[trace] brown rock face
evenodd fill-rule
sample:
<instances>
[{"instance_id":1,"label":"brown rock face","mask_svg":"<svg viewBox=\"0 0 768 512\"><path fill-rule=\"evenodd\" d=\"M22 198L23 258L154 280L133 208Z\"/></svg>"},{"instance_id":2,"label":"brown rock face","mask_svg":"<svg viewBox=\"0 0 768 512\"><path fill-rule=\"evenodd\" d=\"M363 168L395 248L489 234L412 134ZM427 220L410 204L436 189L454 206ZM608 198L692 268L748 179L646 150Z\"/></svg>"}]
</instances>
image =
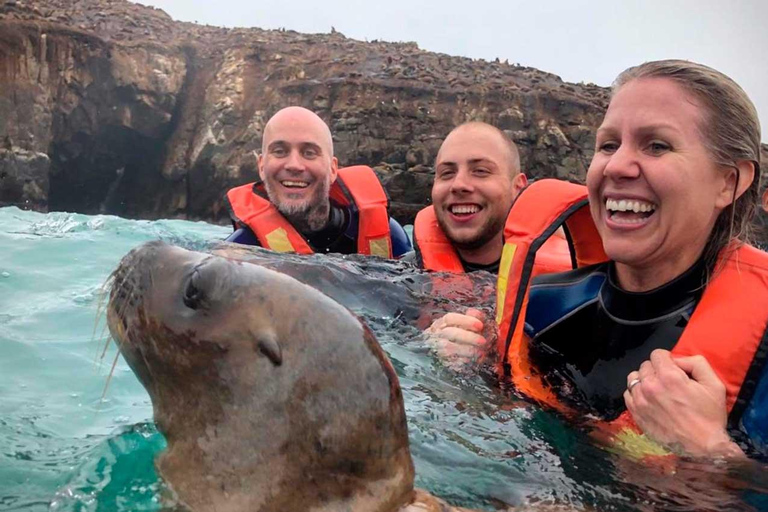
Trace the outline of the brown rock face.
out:
<instances>
[{"instance_id":1,"label":"brown rock face","mask_svg":"<svg viewBox=\"0 0 768 512\"><path fill-rule=\"evenodd\" d=\"M0 205L12 204L40 210L64 210L145 218L175 217L221 221L226 217L221 198L227 188L254 180L263 126L272 114L284 106L299 104L318 112L332 128L337 156L343 165L366 164L376 168L389 191L395 216L402 222L411 222L416 211L427 202L432 178L431 166L442 139L454 125L470 119L486 120L508 131L520 146L527 173L580 180L590 159L594 130L606 105L607 93L602 87L566 85L558 77L532 69L423 52L411 43L358 42L338 34L312 35L254 29L225 29L172 21L163 11L118 0L5 1L0 8L0 140L5 141L0 156Z\"/></svg>"},{"instance_id":2,"label":"brown rock face","mask_svg":"<svg viewBox=\"0 0 768 512\"><path fill-rule=\"evenodd\" d=\"M416 211L428 202L433 162L442 139L456 125L468 120L484 120L506 130L520 147L524 168L530 177L550 176L580 181L593 153L594 135L608 101L608 90L597 86L567 84L554 75L528 68L425 52L412 43L359 42L338 34L304 35L293 32L252 29L226 29L173 21L164 11L118 0L6 0L0 7L0 203L44 210L64 210L144 218L175 217L223 222L227 216L221 199L227 188L254 180L263 127L271 115L287 105L301 105L316 111L330 125L341 165L368 164L377 170L391 197L393 214L402 222L411 222Z\"/></svg>"}]
</instances>

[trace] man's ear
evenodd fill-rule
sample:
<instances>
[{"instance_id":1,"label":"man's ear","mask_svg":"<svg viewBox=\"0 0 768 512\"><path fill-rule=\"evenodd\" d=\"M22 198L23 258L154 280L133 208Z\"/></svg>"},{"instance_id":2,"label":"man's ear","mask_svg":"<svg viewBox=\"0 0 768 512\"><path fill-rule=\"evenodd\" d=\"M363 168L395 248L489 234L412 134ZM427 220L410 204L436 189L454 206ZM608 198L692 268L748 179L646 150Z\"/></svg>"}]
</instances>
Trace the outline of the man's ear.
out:
<instances>
[{"instance_id":1,"label":"man's ear","mask_svg":"<svg viewBox=\"0 0 768 512\"><path fill-rule=\"evenodd\" d=\"M336 181L338 174L338 161L336 157L332 157L331 161L330 176L330 184L332 184Z\"/></svg>"},{"instance_id":2,"label":"man's ear","mask_svg":"<svg viewBox=\"0 0 768 512\"><path fill-rule=\"evenodd\" d=\"M716 202L716 206L722 209L728 206L746 192L752 184L755 178L755 163L747 160L742 160L738 162L736 167L729 167L725 169L726 174L722 190L718 196Z\"/></svg>"},{"instance_id":3,"label":"man's ear","mask_svg":"<svg viewBox=\"0 0 768 512\"><path fill-rule=\"evenodd\" d=\"M515 198L528 184L527 176L524 173L520 172L513 179L512 185L514 193Z\"/></svg>"},{"instance_id":4,"label":"man's ear","mask_svg":"<svg viewBox=\"0 0 768 512\"><path fill-rule=\"evenodd\" d=\"M263 166L263 161L264 157L263 152L262 154L258 154L258 170L259 176L262 181L264 181Z\"/></svg>"}]
</instances>

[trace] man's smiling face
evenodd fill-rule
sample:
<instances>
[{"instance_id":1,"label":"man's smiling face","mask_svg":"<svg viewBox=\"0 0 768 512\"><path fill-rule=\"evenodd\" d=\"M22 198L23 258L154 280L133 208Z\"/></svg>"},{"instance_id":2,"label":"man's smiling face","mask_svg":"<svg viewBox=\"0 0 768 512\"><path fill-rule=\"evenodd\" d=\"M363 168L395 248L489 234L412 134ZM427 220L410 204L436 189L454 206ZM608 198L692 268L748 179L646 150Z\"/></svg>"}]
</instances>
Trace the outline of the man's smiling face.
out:
<instances>
[{"instance_id":1,"label":"man's smiling face","mask_svg":"<svg viewBox=\"0 0 768 512\"><path fill-rule=\"evenodd\" d=\"M510 143L493 127L479 123L471 123L459 127L450 133L443 143L436 159L434 184L432 190L432 200L439 225L453 245L459 250L477 251L491 242L501 241L501 233L514 198L525 185L525 176L521 175Z\"/></svg>"},{"instance_id":2,"label":"man's smiling face","mask_svg":"<svg viewBox=\"0 0 768 512\"><path fill-rule=\"evenodd\" d=\"M259 172L270 200L297 227L307 226L311 230L315 231L322 228L327 221L330 206L328 196L330 187L337 177L337 161L333 154L332 141L329 129L319 117L310 111L299 107L289 107L280 111L271 118L264 129L263 151L259 159Z\"/></svg>"}]
</instances>

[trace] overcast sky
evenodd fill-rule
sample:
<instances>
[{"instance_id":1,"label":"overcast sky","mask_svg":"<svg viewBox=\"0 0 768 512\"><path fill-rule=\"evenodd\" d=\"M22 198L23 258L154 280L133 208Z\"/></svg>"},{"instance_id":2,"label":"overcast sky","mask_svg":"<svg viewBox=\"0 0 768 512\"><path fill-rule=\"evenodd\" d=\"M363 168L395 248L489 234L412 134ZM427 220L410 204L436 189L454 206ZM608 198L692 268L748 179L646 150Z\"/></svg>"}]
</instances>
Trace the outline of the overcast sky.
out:
<instances>
[{"instance_id":1,"label":"overcast sky","mask_svg":"<svg viewBox=\"0 0 768 512\"><path fill-rule=\"evenodd\" d=\"M332 26L346 36L361 40L416 41L422 49L455 55L492 60L496 57L556 74L568 82L589 82L608 87L619 71L648 60L679 58L697 61L728 74L744 88L757 107L762 125L763 141L768 139L768 0L367 0L217 0L145 0L140 2L162 8L175 19L228 27L286 28L308 33L329 32Z\"/></svg>"}]
</instances>

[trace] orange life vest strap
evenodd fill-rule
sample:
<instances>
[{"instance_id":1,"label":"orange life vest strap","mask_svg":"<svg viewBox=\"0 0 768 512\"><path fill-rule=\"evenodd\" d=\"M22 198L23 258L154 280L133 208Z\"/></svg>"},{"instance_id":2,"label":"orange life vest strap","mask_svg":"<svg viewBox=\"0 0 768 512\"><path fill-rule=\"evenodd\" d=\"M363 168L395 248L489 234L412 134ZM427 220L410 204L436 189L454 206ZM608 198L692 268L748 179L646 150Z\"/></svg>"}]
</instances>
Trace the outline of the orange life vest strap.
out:
<instances>
[{"instance_id":1,"label":"orange life vest strap","mask_svg":"<svg viewBox=\"0 0 768 512\"><path fill-rule=\"evenodd\" d=\"M607 260L602 247L602 242L590 215L586 187L554 179L543 179L533 183L521 192L512 207L504 231L505 244L500 267L497 289L497 313L496 320L499 326L498 348L503 368L513 375L530 375L527 358L523 358L523 330L530 282L535 273L534 264L537 252L559 227L563 227L567 237L573 264L570 268L587 266Z\"/></svg>"},{"instance_id":2,"label":"orange life vest strap","mask_svg":"<svg viewBox=\"0 0 768 512\"><path fill-rule=\"evenodd\" d=\"M557 231L546 240L536 254L533 271L533 277L542 274L555 273L567 271L574 268L571 255L570 247L567 239L562 231Z\"/></svg>"},{"instance_id":3,"label":"orange life vest strap","mask_svg":"<svg viewBox=\"0 0 768 512\"><path fill-rule=\"evenodd\" d=\"M464 273L464 269L458 254L438 224L433 205L418 211L414 224L413 232L416 249L420 256L424 269L455 273Z\"/></svg>"},{"instance_id":4,"label":"orange life vest strap","mask_svg":"<svg viewBox=\"0 0 768 512\"><path fill-rule=\"evenodd\" d=\"M388 258L392 258L387 196L372 168L365 166L355 166L340 169L336 180L332 186L329 195L334 203L344 206L352 206L358 210L358 235L357 248L359 254L372 255ZM253 232L263 247L280 252L294 252L302 254L310 254L314 252L304 238L287 220L267 198L257 193L258 184L248 184L228 190L227 197L233 215L237 221L248 226Z\"/></svg>"},{"instance_id":5,"label":"orange life vest strap","mask_svg":"<svg viewBox=\"0 0 768 512\"><path fill-rule=\"evenodd\" d=\"M231 189L227 193L227 198L236 220L250 228L259 241L262 247L278 252L293 252L301 254L313 254L313 250L301 235L285 218L270 201L257 193L256 188L260 185L254 182Z\"/></svg>"},{"instance_id":6,"label":"orange life vest strap","mask_svg":"<svg viewBox=\"0 0 768 512\"><path fill-rule=\"evenodd\" d=\"M710 281L678 343L671 352L677 356L703 355L726 386L727 410L732 411L741 392L745 391L744 386L749 369L756 363L755 357L768 326L768 254L753 247L744 245L729 254L728 259L723 262L722 267Z\"/></svg>"},{"instance_id":7,"label":"orange life vest strap","mask_svg":"<svg viewBox=\"0 0 768 512\"><path fill-rule=\"evenodd\" d=\"M344 192L350 202L356 206L359 216L358 237L357 241L359 254L379 256L385 258L392 258L392 250L389 223L388 204L389 202L386 193L374 172L370 167L361 165L339 169L336 184L338 188Z\"/></svg>"},{"instance_id":8,"label":"orange life vest strap","mask_svg":"<svg viewBox=\"0 0 768 512\"><path fill-rule=\"evenodd\" d=\"M429 206L418 212L414 224L413 232L416 249L420 257L423 268L430 270L454 273L464 273L464 268L457 252L440 227L433 206ZM555 235L546 240L541 248L537 253L534 264L534 275L546 273L561 272L572 268L570 251L567 239Z\"/></svg>"}]
</instances>

